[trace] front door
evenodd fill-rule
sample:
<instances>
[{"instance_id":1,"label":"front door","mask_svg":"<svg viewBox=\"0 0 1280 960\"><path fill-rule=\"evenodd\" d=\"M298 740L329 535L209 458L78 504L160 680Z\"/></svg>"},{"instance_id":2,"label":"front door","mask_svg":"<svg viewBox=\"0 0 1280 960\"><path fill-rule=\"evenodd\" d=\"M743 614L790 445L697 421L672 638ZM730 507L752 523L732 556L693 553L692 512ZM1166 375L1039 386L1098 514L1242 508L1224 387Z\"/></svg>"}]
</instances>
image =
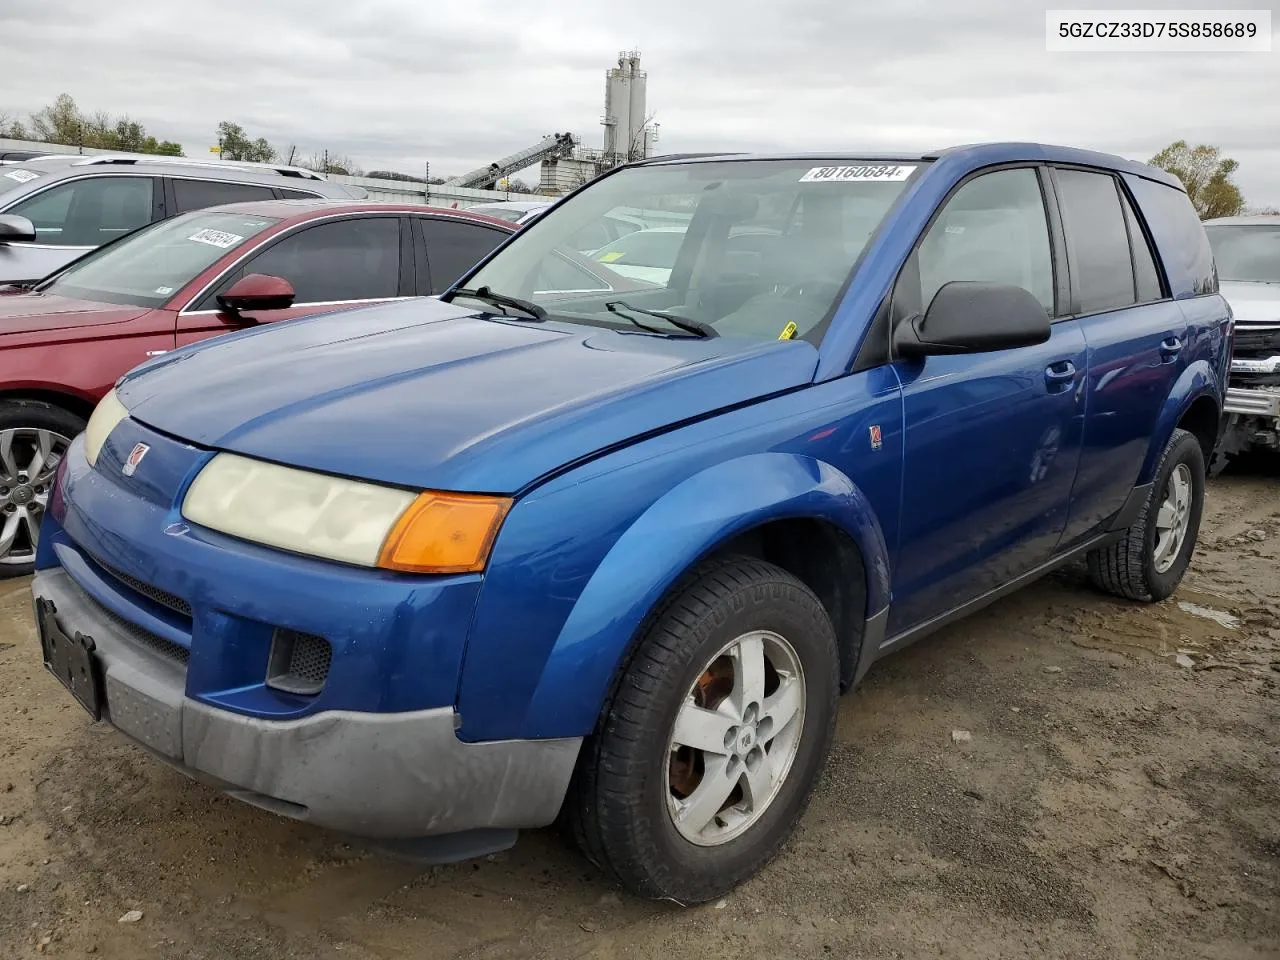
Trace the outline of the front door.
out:
<instances>
[{"instance_id":1,"label":"front door","mask_svg":"<svg viewBox=\"0 0 1280 960\"><path fill-rule=\"evenodd\" d=\"M244 327L246 323L219 310L216 297L246 274L264 274L288 279L296 293L294 305L286 310L255 311L251 319L258 324L272 323L395 298L412 290L414 281L410 239L405 236L402 250L401 217L394 215L368 215L323 222L285 234L224 275L192 310L179 315L178 346Z\"/></svg>"},{"instance_id":2,"label":"front door","mask_svg":"<svg viewBox=\"0 0 1280 960\"><path fill-rule=\"evenodd\" d=\"M1083 379L1087 370L1084 337L1075 319L1055 321L1050 340L1039 345L964 356L941 356L894 362L902 383L905 432L903 500L889 629L890 636L924 623L1027 572L1051 558L1064 528L1080 453L1083 417ZM1036 296L1052 316L1057 314L1053 250L1039 175L1035 168L1014 168L982 174L963 184L947 201L904 270L895 291L895 314L920 312L945 282L971 280L1017 284Z\"/></svg>"}]
</instances>

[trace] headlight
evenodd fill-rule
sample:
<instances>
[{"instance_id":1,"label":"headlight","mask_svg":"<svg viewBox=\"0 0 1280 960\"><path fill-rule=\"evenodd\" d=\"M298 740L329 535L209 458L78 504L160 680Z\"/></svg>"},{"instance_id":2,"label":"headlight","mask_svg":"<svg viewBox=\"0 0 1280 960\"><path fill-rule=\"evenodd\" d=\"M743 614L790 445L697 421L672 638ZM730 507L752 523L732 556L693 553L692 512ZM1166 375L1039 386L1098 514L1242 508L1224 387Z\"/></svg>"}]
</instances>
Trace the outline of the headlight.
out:
<instances>
[{"instance_id":1,"label":"headlight","mask_svg":"<svg viewBox=\"0 0 1280 960\"><path fill-rule=\"evenodd\" d=\"M91 467L95 465L99 454L112 430L124 419L128 416L128 412L117 396L114 388L106 394L93 411L84 431L84 447L86 459Z\"/></svg>"},{"instance_id":2,"label":"headlight","mask_svg":"<svg viewBox=\"0 0 1280 960\"><path fill-rule=\"evenodd\" d=\"M223 452L215 456L196 477L183 500L182 515L190 521L233 536L302 554L369 567L428 573L453 573L483 570L496 533L511 504L510 499L447 493L413 492L286 467Z\"/></svg>"}]
</instances>

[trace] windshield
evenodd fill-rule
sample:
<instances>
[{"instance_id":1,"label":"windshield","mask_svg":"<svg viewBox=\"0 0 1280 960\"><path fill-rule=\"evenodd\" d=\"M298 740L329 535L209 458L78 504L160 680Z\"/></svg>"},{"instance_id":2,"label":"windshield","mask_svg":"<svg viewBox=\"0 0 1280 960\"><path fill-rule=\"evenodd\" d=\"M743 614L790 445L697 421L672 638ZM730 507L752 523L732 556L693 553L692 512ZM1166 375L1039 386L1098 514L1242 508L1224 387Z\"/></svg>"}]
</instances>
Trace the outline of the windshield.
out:
<instances>
[{"instance_id":1,"label":"windshield","mask_svg":"<svg viewBox=\"0 0 1280 960\"><path fill-rule=\"evenodd\" d=\"M1280 283L1280 225L1230 225L1210 226L1206 228L1221 280Z\"/></svg>"},{"instance_id":2,"label":"windshield","mask_svg":"<svg viewBox=\"0 0 1280 960\"><path fill-rule=\"evenodd\" d=\"M473 208L473 212L477 212L484 215L510 222L518 222L528 211L521 209L515 209L500 207L485 207L477 209Z\"/></svg>"},{"instance_id":3,"label":"windshield","mask_svg":"<svg viewBox=\"0 0 1280 960\"><path fill-rule=\"evenodd\" d=\"M43 292L82 299L116 304L157 307L165 303L178 291L225 254L240 247L278 221L278 218L200 211L157 223L119 241L89 254L58 274L36 287Z\"/></svg>"},{"instance_id":4,"label":"windshield","mask_svg":"<svg viewBox=\"0 0 1280 960\"><path fill-rule=\"evenodd\" d=\"M637 329L624 313L655 310L704 324L721 336L772 339L792 336L819 339L834 303L870 237L921 163L849 160L817 167L813 160L752 160L675 163L630 168L611 174L539 217L464 285L536 303L555 320ZM588 255L599 282L589 287L565 274L563 256L583 234L607 228L614 238ZM642 313L643 323L674 335L691 335ZM619 311L619 294L625 294L625 310ZM630 229L617 237L620 222Z\"/></svg>"},{"instance_id":5,"label":"windshield","mask_svg":"<svg viewBox=\"0 0 1280 960\"><path fill-rule=\"evenodd\" d=\"M42 175L41 171L22 165L7 165L0 165L0 196L16 190L30 182L37 179Z\"/></svg>"}]
</instances>

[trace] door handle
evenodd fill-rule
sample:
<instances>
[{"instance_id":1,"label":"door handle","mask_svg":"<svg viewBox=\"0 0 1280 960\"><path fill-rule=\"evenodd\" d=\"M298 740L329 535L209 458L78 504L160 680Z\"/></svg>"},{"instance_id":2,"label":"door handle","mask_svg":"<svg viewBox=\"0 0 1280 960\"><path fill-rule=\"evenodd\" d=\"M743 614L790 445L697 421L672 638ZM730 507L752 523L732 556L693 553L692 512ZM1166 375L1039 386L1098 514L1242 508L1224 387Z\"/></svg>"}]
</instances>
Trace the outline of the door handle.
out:
<instances>
[{"instance_id":1,"label":"door handle","mask_svg":"<svg viewBox=\"0 0 1280 960\"><path fill-rule=\"evenodd\" d=\"M1172 335L1167 337L1161 342L1160 349L1161 354L1166 362L1171 361L1177 357L1183 347L1182 339Z\"/></svg>"},{"instance_id":2,"label":"door handle","mask_svg":"<svg viewBox=\"0 0 1280 960\"><path fill-rule=\"evenodd\" d=\"M1050 392L1063 392L1068 389L1075 380L1077 371L1073 361L1066 360L1052 364L1045 369L1045 380Z\"/></svg>"}]
</instances>

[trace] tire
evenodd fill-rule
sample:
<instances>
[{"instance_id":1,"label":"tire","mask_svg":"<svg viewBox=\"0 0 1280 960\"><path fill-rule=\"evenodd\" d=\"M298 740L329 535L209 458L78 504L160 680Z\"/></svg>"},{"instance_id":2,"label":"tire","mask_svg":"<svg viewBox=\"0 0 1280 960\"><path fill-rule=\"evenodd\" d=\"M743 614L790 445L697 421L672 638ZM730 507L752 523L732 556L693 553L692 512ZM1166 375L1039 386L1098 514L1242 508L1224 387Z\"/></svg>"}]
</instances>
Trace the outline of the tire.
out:
<instances>
[{"instance_id":1,"label":"tire","mask_svg":"<svg viewBox=\"0 0 1280 960\"><path fill-rule=\"evenodd\" d=\"M32 400L0 400L0 578L10 578L31 573L34 567L35 547L39 526L57 465L71 440L84 429L85 421L68 411L45 402ZM35 473L30 473L38 450L43 454Z\"/></svg>"},{"instance_id":2,"label":"tire","mask_svg":"<svg viewBox=\"0 0 1280 960\"><path fill-rule=\"evenodd\" d=\"M1123 538L1107 546L1091 551L1087 558L1091 580L1100 590L1128 599L1146 602L1162 601L1172 595L1184 576L1194 550L1202 515L1206 475L1204 454L1197 437L1185 430L1176 428L1163 453L1154 477L1150 494L1134 524L1126 530ZM1189 482L1187 501L1182 507L1174 507L1176 520L1179 515L1185 519L1185 529L1172 555L1159 550L1161 544L1162 509L1173 494L1175 476L1178 482Z\"/></svg>"},{"instance_id":3,"label":"tire","mask_svg":"<svg viewBox=\"0 0 1280 960\"><path fill-rule=\"evenodd\" d=\"M720 897L765 866L784 844L807 806L833 737L838 693L839 658L832 624L820 601L804 584L782 569L757 559L734 557L702 565L667 599L638 643L592 736L585 743L563 811L563 821L586 856L637 896L691 905ZM678 720L696 692L707 707L719 703L723 712L709 710L711 741L727 728L719 753L672 746ZM707 807L693 802L698 785L713 791L718 783L735 783L721 811L694 840L702 815L719 808L711 791ZM766 662L763 685L739 684L742 656L753 663L756 637ZM755 714L742 686L762 694ZM677 824L677 795L692 813ZM799 689L802 708L785 719ZM747 787L756 783L760 810ZM772 782L760 772L769 769L776 773Z\"/></svg>"}]
</instances>

